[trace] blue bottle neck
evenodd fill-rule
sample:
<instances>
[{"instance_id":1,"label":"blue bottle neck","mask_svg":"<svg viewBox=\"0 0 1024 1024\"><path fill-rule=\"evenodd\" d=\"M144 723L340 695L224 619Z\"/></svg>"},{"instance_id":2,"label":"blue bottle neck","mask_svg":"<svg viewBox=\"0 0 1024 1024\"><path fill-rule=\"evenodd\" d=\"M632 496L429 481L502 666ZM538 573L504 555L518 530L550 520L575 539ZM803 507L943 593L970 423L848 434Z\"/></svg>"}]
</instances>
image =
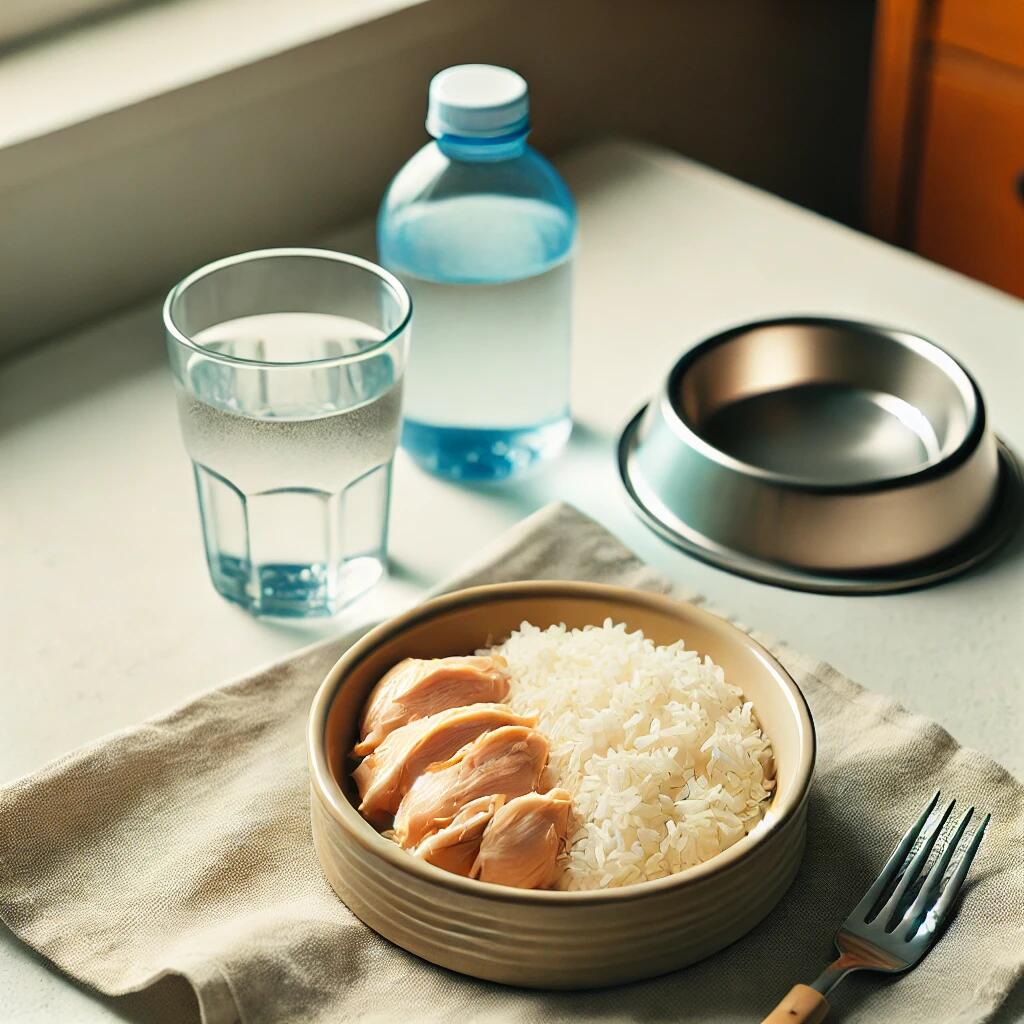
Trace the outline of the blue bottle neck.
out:
<instances>
[{"instance_id":1,"label":"blue bottle neck","mask_svg":"<svg viewBox=\"0 0 1024 1024\"><path fill-rule=\"evenodd\" d=\"M528 129L512 135L486 139L449 135L442 135L436 139L437 146L445 156L456 161L474 163L488 163L513 159L523 154L526 150Z\"/></svg>"}]
</instances>

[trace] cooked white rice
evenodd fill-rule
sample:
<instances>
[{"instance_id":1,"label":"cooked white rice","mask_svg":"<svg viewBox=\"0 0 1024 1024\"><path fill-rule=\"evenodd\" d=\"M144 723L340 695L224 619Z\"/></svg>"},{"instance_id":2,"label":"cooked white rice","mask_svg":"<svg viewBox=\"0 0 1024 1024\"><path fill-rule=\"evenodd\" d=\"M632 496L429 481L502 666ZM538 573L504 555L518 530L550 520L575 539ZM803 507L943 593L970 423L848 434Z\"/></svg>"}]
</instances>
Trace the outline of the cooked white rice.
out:
<instances>
[{"instance_id":1,"label":"cooked white rice","mask_svg":"<svg viewBox=\"0 0 1024 1024\"><path fill-rule=\"evenodd\" d=\"M663 647L609 619L602 625L570 630L561 625L542 630L526 622L494 651L507 659L512 680L509 702L518 713L538 715L538 727L550 740L549 782L572 793L574 817L560 888L574 890L620 886L668 875L705 861L732 845L759 823L773 780L770 743L761 731L751 703L744 701L740 688L725 681L722 668L686 649L682 641Z\"/></svg>"}]
</instances>

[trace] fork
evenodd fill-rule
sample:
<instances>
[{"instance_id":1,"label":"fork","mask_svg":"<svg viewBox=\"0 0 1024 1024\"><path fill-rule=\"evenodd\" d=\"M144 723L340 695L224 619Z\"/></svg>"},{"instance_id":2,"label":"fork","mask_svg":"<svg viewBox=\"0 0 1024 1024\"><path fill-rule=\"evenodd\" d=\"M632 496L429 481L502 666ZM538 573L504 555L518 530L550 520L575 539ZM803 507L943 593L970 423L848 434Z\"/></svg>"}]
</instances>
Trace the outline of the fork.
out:
<instances>
[{"instance_id":1,"label":"fork","mask_svg":"<svg viewBox=\"0 0 1024 1024\"><path fill-rule=\"evenodd\" d=\"M873 884L836 933L835 944L840 956L810 985L797 984L762 1024L819 1024L830 1010L826 996L848 974L859 969L898 974L916 965L935 942L980 846L990 815L985 816L947 880L945 875L974 813L973 806L965 812L941 854L926 875L915 896L915 889L930 855L957 802L952 800L938 819L928 826L941 795L937 791L912 828L905 834Z\"/></svg>"}]
</instances>

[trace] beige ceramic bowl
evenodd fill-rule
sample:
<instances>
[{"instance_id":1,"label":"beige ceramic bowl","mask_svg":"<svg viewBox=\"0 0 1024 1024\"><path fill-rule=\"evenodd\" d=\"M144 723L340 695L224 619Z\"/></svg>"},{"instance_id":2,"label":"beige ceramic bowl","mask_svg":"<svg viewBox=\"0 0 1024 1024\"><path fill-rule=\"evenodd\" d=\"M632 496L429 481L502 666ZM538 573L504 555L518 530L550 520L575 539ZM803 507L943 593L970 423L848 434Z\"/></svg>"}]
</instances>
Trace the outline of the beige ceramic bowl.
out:
<instances>
[{"instance_id":1,"label":"beige ceramic bowl","mask_svg":"<svg viewBox=\"0 0 1024 1024\"><path fill-rule=\"evenodd\" d=\"M325 876L338 895L361 920L389 940L427 960L462 973L502 983L543 988L582 988L610 985L666 973L712 954L751 930L779 900L796 873L804 849L807 801L815 754L814 731L806 704L794 681L766 651L740 631L710 613L667 597L594 584L563 582L524 582L473 588L434 599L374 629L344 655L327 676L314 700L308 733L313 838ZM528 891L470 880L422 863L379 835L357 812L348 758L365 698L384 672L406 656L435 657L470 653L492 641L501 641L525 619L541 627L561 622L572 628L601 622L609 615L664 645L683 638L689 648L711 656L751 700L774 746L778 784L763 826L712 860L674 876L615 889L586 892Z\"/></svg>"}]
</instances>

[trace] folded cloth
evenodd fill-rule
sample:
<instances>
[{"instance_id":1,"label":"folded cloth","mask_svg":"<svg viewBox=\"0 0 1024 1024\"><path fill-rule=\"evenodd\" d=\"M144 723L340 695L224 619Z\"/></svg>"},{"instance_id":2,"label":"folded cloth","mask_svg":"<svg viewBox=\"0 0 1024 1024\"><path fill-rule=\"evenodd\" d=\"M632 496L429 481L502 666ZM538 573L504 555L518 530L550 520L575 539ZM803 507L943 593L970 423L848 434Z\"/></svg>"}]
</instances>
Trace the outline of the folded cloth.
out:
<instances>
[{"instance_id":1,"label":"folded cloth","mask_svg":"<svg viewBox=\"0 0 1024 1024\"><path fill-rule=\"evenodd\" d=\"M994 815L961 907L945 936L918 969L897 979L854 977L835 993L842 1020L970 1024L990 1020L1022 973L1024 786L983 754L960 747L940 726L854 684L829 666L755 633L792 674L810 703L820 741L805 861L790 891L760 927L722 953L683 971L644 983L585 993L536 992L500 987L447 972L394 947L357 921L323 881L310 839L304 733L312 694L350 639L323 643L198 698L169 714L97 742L0 791L0 915L16 935L76 980L108 994L137 993L176 973L192 983L205 1024L370 1021L544 1022L568 1019L758 1021L795 982L812 978L831 956L831 935L875 875L895 842L937 786ZM440 589L533 577L585 579L665 592L673 588L598 525L571 507L556 504L516 526L479 560Z\"/></svg>"}]
</instances>

